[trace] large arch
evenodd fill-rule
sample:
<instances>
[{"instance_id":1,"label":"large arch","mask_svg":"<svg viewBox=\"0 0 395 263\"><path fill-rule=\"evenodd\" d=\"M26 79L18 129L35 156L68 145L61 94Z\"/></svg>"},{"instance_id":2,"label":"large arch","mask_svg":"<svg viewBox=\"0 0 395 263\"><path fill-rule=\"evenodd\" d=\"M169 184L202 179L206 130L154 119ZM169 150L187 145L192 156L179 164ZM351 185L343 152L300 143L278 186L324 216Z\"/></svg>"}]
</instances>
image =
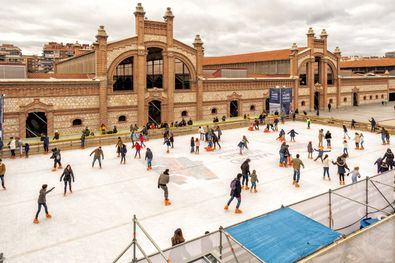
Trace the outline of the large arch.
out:
<instances>
[{"instance_id":1,"label":"large arch","mask_svg":"<svg viewBox=\"0 0 395 263\"><path fill-rule=\"evenodd\" d=\"M133 57L133 60L136 61L137 59L137 51L135 50L131 50L121 54L112 61L108 69L107 70L107 75L108 85L111 86L113 85L113 78L115 71L116 68L123 60L128 58L129 57ZM136 67L134 67L133 70L133 75L135 75L136 71Z\"/></svg>"}]
</instances>

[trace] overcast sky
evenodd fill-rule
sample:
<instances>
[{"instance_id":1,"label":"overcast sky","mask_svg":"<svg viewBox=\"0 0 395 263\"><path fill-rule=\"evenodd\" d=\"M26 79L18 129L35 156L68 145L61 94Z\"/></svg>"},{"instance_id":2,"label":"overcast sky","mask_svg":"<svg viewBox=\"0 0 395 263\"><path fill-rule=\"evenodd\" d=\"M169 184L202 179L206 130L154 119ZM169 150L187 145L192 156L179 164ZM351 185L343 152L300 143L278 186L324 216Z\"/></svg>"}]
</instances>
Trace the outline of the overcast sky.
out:
<instances>
[{"instance_id":1,"label":"overcast sky","mask_svg":"<svg viewBox=\"0 0 395 263\"><path fill-rule=\"evenodd\" d=\"M167 6L171 7L175 16L174 34L175 38L190 45L193 41L196 34L200 34L204 43L206 56L222 55L288 48L295 42L300 46L306 45L306 34L308 27L312 26L318 36L323 27L329 34L329 49L333 50L336 46L340 47L344 55L384 55L384 52L395 50L395 5L394 0L256 0L249 1L241 0L144 0L140 1L130 0L14 0L11 5L10 0L0 0L0 43L14 43L22 49L24 54L41 53L43 43L50 41L92 43L99 25L104 25L111 41L135 35L133 14L137 2L142 2L148 19L162 21Z\"/></svg>"}]
</instances>

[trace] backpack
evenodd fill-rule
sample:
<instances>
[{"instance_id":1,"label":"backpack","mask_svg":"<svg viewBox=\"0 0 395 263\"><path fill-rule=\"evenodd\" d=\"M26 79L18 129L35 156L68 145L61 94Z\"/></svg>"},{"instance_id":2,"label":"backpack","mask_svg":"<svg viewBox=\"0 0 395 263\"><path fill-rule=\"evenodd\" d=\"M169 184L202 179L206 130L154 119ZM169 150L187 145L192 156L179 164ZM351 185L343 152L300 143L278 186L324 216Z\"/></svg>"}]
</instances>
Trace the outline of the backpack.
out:
<instances>
[{"instance_id":1,"label":"backpack","mask_svg":"<svg viewBox=\"0 0 395 263\"><path fill-rule=\"evenodd\" d=\"M238 180L234 179L233 179L230 185L231 190L234 191L236 188L236 181Z\"/></svg>"}]
</instances>

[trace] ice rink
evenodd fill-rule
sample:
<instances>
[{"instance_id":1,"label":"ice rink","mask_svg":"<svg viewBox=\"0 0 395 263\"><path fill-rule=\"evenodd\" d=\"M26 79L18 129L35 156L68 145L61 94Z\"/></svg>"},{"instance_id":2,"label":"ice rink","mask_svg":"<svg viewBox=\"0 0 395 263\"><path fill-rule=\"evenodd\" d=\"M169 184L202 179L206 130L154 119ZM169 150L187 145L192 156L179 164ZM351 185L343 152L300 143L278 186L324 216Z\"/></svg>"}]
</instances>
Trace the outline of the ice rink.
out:
<instances>
[{"instance_id":1,"label":"ice rink","mask_svg":"<svg viewBox=\"0 0 395 263\"><path fill-rule=\"evenodd\" d=\"M294 157L299 152L306 168L301 171L301 188L292 187L292 168L278 168L278 153L280 142L276 141L277 133L263 133L262 126L260 131L249 132L246 128L231 130L224 130L221 140L222 149L214 152L206 152L203 148L206 144L202 142L200 155L190 154L190 136L175 137L175 147L170 154L166 154L162 139L151 140L146 143L154 152L153 170L148 172L144 160L145 148L142 152L142 159L133 159L134 152L128 141L127 165L120 165L115 150L115 146L104 146L104 154L103 169L91 168L91 158L89 154L93 149L62 151L62 165L71 164L75 175L73 193L63 197L63 182L59 181L62 170L52 172L51 167L53 163L49 155L32 156L28 159L4 160L8 170L5 176L7 191L0 190L0 250L8 262L110 262L132 241L132 215L136 214L141 223L163 250L171 245L170 240L176 228L182 228L186 240L202 235L206 231L216 230L220 226L227 226L317 194L339 187L335 165L330 166L332 181L322 181L322 163L307 159L307 142L311 140L316 148L318 141L318 129L331 130L333 138L332 143L333 147L330 157L334 159L341 154L343 131L339 128L312 124L312 129L307 130L304 122L290 122L282 126L287 132L293 127L298 133L295 143L290 143L290 151ZM222 210L229 197L230 182L240 170L240 165L247 158L251 159L250 168L256 170L258 175L258 194L243 190L241 208L244 213L239 215L234 214L235 201L229 211ZM365 151L354 151L354 141L349 142L350 157L347 162L349 167L359 166L362 177L376 174L376 168L373 164L378 157L383 155L387 147L381 144L380 135L365 132ZM57 188L47 195L47 203L53 218L46 221L43 210L39 218L40 224L34 225L33 220L37 207L38 192L44 183ZM157 188L158 175L166 168L170 168L170 180L169 189L172 205L168 207L163 206L163 191ZM251 141L245 155L239 156L237 145L243 134ZM346 184L351 183L351 177L346 177ZM145 247L148 252L153 252L152 247ZM348 131L353 140L353 131Z\"/></svg>"}]
</instances>

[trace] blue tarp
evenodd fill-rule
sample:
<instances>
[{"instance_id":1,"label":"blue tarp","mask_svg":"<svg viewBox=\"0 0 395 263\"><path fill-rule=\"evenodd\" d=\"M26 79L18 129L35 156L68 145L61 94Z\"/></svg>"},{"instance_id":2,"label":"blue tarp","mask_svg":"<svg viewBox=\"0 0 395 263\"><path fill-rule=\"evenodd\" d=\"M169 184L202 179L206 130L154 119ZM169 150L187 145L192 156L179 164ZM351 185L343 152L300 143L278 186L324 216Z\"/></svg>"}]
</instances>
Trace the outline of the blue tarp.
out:
<instances>
[{"instance_id":1,"label":"blue tarp","mask_svg":"<svg viewBox=\"0 0 395 263\"><path fill-rule=\"evenodd\" d=\"M235 239L256 255L257 257L266 262L294 262L313 253L321 248L326 246L332 243L341 236L341 234L289 208L282 208L266 215L247 221L226 229L226 231Z\"/></svg>"},{"instance_id":2,"label":"blue tarp","mask_svg":"<svg viewBox=\"0 0 395 263\"><path fill-rule=\"evenodd\" d=\"M370 218L371 217L361 220L360 225L360 229L364 228L379 221L379 220L375 218Z\"/></svg>"}]
</instances>

